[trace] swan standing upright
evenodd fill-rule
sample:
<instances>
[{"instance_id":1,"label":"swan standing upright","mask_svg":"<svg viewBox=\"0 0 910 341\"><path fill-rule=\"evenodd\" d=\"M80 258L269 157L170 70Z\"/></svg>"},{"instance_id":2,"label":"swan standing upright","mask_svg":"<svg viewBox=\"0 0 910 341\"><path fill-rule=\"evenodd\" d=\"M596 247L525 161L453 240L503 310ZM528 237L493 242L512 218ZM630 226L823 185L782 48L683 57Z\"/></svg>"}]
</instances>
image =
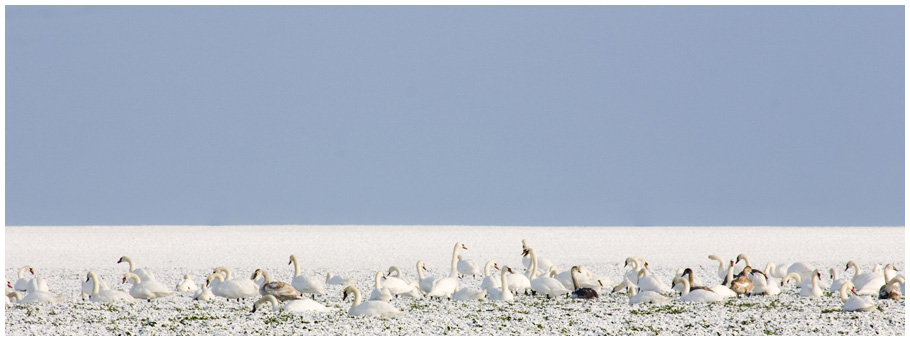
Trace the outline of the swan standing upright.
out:
<instances>
[{"instance_id":1,"label":"swan standing upright","mask_svg":"<svg viewBox=\"0 0 910 341\"><path fill-rule=\"evenodd\" d=\"M439 279L434 282L431 290L427 292L427 296L434 297L451 297L458 289L458 283L457 279L458 275L457 264L458 260L457 258L459 249L467 249L465 245L459 242L457 242L454 247L452 256L450 276Z\"/></svg>"},{"instance_id":2,"label":"swan standing upright","mask_svg":"<svg viewBox=\"0 0 910 341\"><path fill-rule=\"evenodd\" d=\"M419 259L416 264L417 274L418 272L419 289L425 294L431 290L436 279L432 276L426 277L424 276L423 271L427 271L424 262Z\"/></svg>"},{"instance_id":3,"label":"swan standing upright","mask_svg":"<svg viewBox=\"0 0 910 341\"><path fill-rule=\"evenodd\" d=\"M384 301L362 301L361 292L354 286L349 286L345 288L342 300L344 301L350 293L354 295L354 301L348 312L350 316L376 316L386 318L403 316L407 313L401 311L393 306L389 303Z\"/></svg>"},{"instance_id":4,"label":"swan standing upright","mask_svg":"<svg viewBox=\"0 0 910 341\"><path fill-rule=\"evenodd\" d=\"M297 256L292 254L290 257L288 265L293 263L294 269L294 276L292 280L291 285L302 294L311 294L314 299L316 294L325 295L325 289L320 278L303 274L301 274L299 262Z\"/></svg>"},{"instance_id":5,"label":"swan standing upright","mask_svg":"<svg viewBox=\"0 0 910 341\"><path fill-rule=\"evenodd\" d=\"M829 272L832 283L829 289L832 294L839 293L841 286L845 283L850 281L846 278L839 278L837 273L834 268L829 268Z\"/></svg>"},{"instance_id":6,"label":"swan standing upright","mask_svg":"<svg viewBox=\"0 0 910 341\"><path fill-rule=\"evenodd\" d=\"M554 278L546 277L536 277L536 279L534 274L537 272L538 263L536 254L533 248L528 248L524 251L529 254L531 258L531 271L529 271L532 277L530 282L532 290L536 293L540 293L550 298L569 293L571 291L565 288L560 281Z\"/></svg>"},{"instance_id":7,"label":"swan standing upright","mask_svg":"<svg viewBox=\"0 0 910 341\"><path fill-rule=\"evenodd\" d=\"M371 292L369 299L371 301L384 301L388 302L391 301L392 295L390 291L382 286L381 279L386 278L382 271L377 271L375 275L374 288Z\"/></svg>"},{"instance_id":8,"label":"swan standing upright","mask_svg":"<svg viewBox=\"0 0 910 341\"><path fill-rule=\"evenodd\" d=\"M514 298L511 292L508 287L508 282L507 273L514 274L511 268L505 265L501 267L501 287L488 289L488 295L491 300L512 301Z\"/></svg>"}]
</instances>

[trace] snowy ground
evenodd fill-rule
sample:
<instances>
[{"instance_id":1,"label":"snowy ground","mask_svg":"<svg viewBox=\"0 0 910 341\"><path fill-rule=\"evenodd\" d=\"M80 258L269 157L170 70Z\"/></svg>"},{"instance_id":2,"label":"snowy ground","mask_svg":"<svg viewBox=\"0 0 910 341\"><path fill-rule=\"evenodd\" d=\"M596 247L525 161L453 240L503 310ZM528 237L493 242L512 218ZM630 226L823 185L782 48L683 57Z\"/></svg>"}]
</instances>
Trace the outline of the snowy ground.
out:
<instances>
[{"instance_id":1,"label":"snowy ground","mask_svg":"<svg viewBox=\"0 0 910 341\"><path fill-rule=\"evenodd\" d=\"M822 270L824 282L830 282L826 272L833 267L843 278L846 261L854 260L866 272L876 264L892 263L904 273L904 227L536 227L418 226L127 226L119 227L7 227L5 231L5 278L15 281L19 267L30 264L38 276L47 280L51 291L66 296L67 303L6 306L5 335L656 335L905 335L905 300L874 300L877 308L869 313L842 313L840 297L801 298L790 284L780 296L734 299L715 304L673 302L667 306L629 305L627 296L601 291L601 300L584 302L563 298L550 299L520 295L514 302L482 301L466 302L395 297L391 303L408 314L404 317L390 320L347 317L351 299L341 302L341 287L328 286L329 294L316 300L339 310L332 313L275 313L268 311L250 312L253 301L227 302L222 298L208 302L193 302L187 292L148 302L129 304L100 304L81 301L79 290L88 270L93 270L114 289L129 289L119 283L128 265L115 263L122 256L131 256L139 267L153 269L159 281L173 287L186 273L192 275L198 285L217 266L230 267L238 277L250 275L256 268L268 269L273 279L290 282L294 267L287 265L290 253L299 256L303 272L323 276L328 272L354 277L361 292L371 290L375 272L396 265L404 270L406 277L416 278L416 260L423 260L432 276L448 275L453 244L460 241L469 248L459 253L482 264L489 259L521 270L521 239L525 239L542 256L565 270L574 265L584 265L597 275L606 275L617 284L625 271L623 262L628 255L645 257L652 271L667 283L679 267L690 267L709 285L718 284L717 263L706 257L713 253L729 260L744 252L756 268L764 269L766 263L809 262ZM461 286L479 287L481 279L461 278Z\"/></svg>"}]
</instances>

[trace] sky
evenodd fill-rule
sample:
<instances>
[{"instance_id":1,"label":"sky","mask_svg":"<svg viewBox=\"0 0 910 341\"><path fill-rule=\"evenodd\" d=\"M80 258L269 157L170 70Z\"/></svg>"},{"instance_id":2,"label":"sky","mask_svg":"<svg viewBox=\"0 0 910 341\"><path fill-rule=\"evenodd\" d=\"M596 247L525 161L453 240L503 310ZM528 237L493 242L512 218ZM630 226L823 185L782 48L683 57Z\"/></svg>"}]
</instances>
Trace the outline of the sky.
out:
<instances>
[{"instance_id":1,"label":"sky","mask_svg":"<svg viewBox=\"0 0 910 341\"><path fill-rule=\"evenodd\" d=\"M6 225L519 225L542 226L716 226L723 225L834 226L904 226L904 8L900 6L338 6L158 6L154 7L6 6L5 199Z\"/></svg>"}]
</instances>

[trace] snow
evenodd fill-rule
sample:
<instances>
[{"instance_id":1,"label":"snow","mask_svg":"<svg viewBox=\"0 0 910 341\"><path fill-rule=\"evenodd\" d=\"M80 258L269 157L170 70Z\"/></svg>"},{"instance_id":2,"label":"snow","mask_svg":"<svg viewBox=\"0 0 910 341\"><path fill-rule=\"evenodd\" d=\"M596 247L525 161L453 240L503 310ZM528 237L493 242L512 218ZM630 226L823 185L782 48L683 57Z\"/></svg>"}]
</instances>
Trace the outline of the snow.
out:
<instances>
[{"instance_id":1,"label":"snow","mask_svg":"<svg viewBox=\"0 0 910 341\"><path fill-rule=\"evenodd\" d=\"M208 302L191 301L192 293L179 293L149 302L109 304L82 302L79 291L88 271L93 270L114 289L129 290L120 281L128 265L115 263L122 256L130 256L138 267L153 270L158 280L172 289L188 273L200 286L215 267L227 266L237 278L249 276L257 267L267 270L274 279L290 283L294 266L288 264L290 254L298 255L303 273L324 277L326 272L353 277L358 288L368 296L376 271L386 271L392 264L400 267L405 278L416 279L415 262L423 259L431 277L448 275L454 243L461 242L469 248L458 253L481 264L489 260L524 271L521 261L521 239L527 239L529 245L564 271L574 265L584 265L596 275L606 275L617 285L627 269L622 267L626 256L644 256L652 272L668 284L678 268L691 267L707 286L718 285L717 262L706 257L713 254L732 260L740 253L748 254L754 268L763 269L766 263L808 262L822 270L823 282L829 283L828 268L834 268L842 278L853 275L843 270L847 261L854 260L865 273L875 265L891 263L904 270L904 227L552 227L452 226L6 226L5 241L6 279L15 280L20 266L31 265L37 277L47 279L51 291L66 296L66 303L21 305L6 307L6 335L656 335L904 335L904 300L873 300L878 308L868 313L842 313L840 297L826 295L813 299L799 297L797 289L787 284L780 296L734 299L715 304L674 302L661 306L628 304L628 298L604 288L598 301L518 295L514 302L393 298L392 304L408 314L391 320L347 316L352 299L342 302L341 286L327 286L327 295L315 299L339 310L329 313L250 312L254 299L230 303L221 298ZM482 278L460 278L460 286L479 287Z\"/></svg>"}]
</instances>

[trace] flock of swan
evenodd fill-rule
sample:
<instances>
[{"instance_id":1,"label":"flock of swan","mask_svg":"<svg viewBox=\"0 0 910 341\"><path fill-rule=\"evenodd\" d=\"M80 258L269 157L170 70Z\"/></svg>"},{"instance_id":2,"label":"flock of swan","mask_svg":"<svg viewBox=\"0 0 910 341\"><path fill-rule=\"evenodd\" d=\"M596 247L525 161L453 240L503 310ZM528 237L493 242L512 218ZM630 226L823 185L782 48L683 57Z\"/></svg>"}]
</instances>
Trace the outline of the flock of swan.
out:
<instances>
[{"instance_id":1,"label":"flock of swan","mask_svg":"<svg viewBox=\"0 0 910 341\"><path fill-rule=\"evenodd\" d=\"M194 300L212 300L218 297L230 300L257 299L252 306L252 313L268 305L274 311L303 311L330 312L335 310L316 301L317 295L326 295L326 285L343 286L343 300L354 297L347 314L354 316L396 317L407 314L391 304L391 297L444 298L455 300L493 300L510 301L520 294L540 295L549 299L560 297L590 300L599 298L601 292L627 295L629 304L665 304L676 299L683 302L718 302L746 295L780 295L783 287L793 283L801 297L821 297L826 290L841 298L844 312L868 312L875 308L873 297L880 299L900 299L904 294L904 278L892 264L878 265L870 272L862 272L854 261L847 262L844 271L854 270L852 278L839 278L834 268L829 270L831 284L824 283L819 269L802 262L777 266L769 262L763 270L753 269L749 259L744 253L729 261L713 254L707 257L719 263L716 274L721 283L707 288L691 268L679 269L668 284L650 272L648 262L640 257L627 257L623 268L630 268L616 284L608 277L594 275L580 264L562 272L548 260L538 256L535 250L522 240L522 262L527 271L519 272L509 266L489 261L482 266L458 253L468 248L462 243L454 243L449 275L437 278L425 275L426 268L422 260L416 262L417 280L407 279L397 265L375 273L373 289L367 298L354 284L354 279L328 273L324 278L302 274L297 256L291 254L288 265L294 265L294 276L289 283L273 280L267 271L257 268L250 277L235 278L227 267L215 268L201 287L197 286L190 275L185 275L172 289L158 281L150 270L136 267L133 260L125 256L116 263L126 263L130 266L120 283L131 284L129 291L113 290L92 271L88 272L81 286L82 300L107 303L119 301L134 302L149 301L171 295L176 291L191 292ZM65 297L49 292L46 280L36 277L33 267L25 266L18 271L18 279L14 284L7 280L6 305L62 302ZM462 287L460 282L469 278L482 277L480 287ZM499 270L497 279L491 269ZM26 279L26 272L34 276Z\"/></svg>"}]
</instances>

